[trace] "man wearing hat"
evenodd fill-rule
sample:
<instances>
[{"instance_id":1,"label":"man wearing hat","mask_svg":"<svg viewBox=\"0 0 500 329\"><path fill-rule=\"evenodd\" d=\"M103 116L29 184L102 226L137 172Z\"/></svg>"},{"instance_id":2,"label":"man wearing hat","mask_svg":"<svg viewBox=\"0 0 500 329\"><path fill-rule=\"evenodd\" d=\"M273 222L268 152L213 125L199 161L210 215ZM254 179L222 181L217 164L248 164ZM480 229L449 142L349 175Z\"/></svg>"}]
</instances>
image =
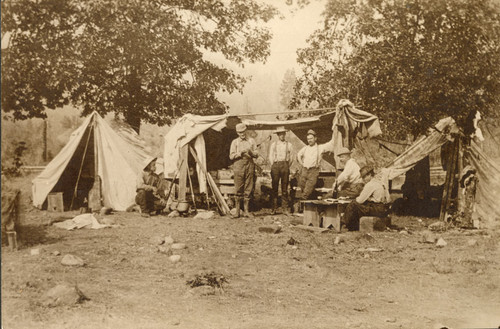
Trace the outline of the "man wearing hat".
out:
<instances>
[{"instance_id":1,"label":"man wearing hat","mask_svg":"<svg viewBox=\"0 0 500 329\"><path fill-rule=\"evenodd\" d=\"M246 132L247 128L245 124L241 123L236 125L236 130L238 137L231 142L229 158L234 161L233 167L234 175L236 212L234 217L238 218L240 215L240 203L242 196L244 200L244 214L247 218L252 216L249 211L249 202L253 191L254 185L255 166L253 160L258 156L256 144L253 138L248 137Z\"/></svg>"},{"instance_id":2,"label":"man wearing hat","mask_svg":"<svg viewBox=\"0 0 500 329\"><path fill-rule=\"evenodd\" d=\"M342 172L336 179L333 186L333 190L339 190L339 196L347 197L351 197L353 198L358 196L363 188L364 184L360 174L360 168L356 161L351 156L351 152L348 148L342 147L337 154L340 163L344 168Z\"/></svg>"},{"instance_id":3,"label":"man wearing hat","mask_svg":"<svg viewBox=\"0 0 500 329\"><path fill-rule=\"evenodd\" d=\"M273 142L270 147L269 156L269 161L271 165L272 191L271 197L272 203L272 214L276 213L277 206L278 190L279 184L281 179L282 205L285 213L288 214L290 206L290 201L288 197L288 187L290 171L290 167L293 159L293 147L291 143L286 140L286 134L287 130L283 126L276 128L275 132L278 136L278 140Z\"/></svg>"},{"instance_id":4,"label":"man wearing hat","mask_svg":"<svg viewBox=\"0 0 500 329\"><path fill-rule=\"evenodd\" d=\"M307 141L308 145L304 146L297 154L297 159L301 167L298 185L302 192L302 199L306 200L310 198L314 190L319 175L320 167L320 162L322 158L322 154L326 152L333 152L333 145L332 141L327 143L318 145L317 142L316 132L310 128L307 133Z\"/></svg>"},{"instance_id":5,"label":"man wearing hat","mask_svg":"<svg viewBox=\"0 0 500 329\"><path fill-rule=\"evenodd\" d=\"M373 167L369 166L365 166L360 170L360 174L365 184L359 196L347 206L344 215L344 221L348 229L351 231L359 230L359 219L363 216L378 216L382 217L387 215L389 209L390 197L388 187L384 185L381 179L374 178L375 175Z\"/></svg>"},{"instance_id":6,"label":"man wearing hat","mask_svg":"<svg viewBox=\"0 0 500 329\"><path fill-rule=\"evenodd\" d=\"M137 177L136 192L137 192L135 200L136 204L140 206L142 216L147 217L151 215L155 215L165 208L166 204L166 200L163 200L160 196L161 192L159 188L162 182L161 178L156 173L156 162L157 158L149 158L144 161L143 170Z\"/></svg>"}]
</instances>

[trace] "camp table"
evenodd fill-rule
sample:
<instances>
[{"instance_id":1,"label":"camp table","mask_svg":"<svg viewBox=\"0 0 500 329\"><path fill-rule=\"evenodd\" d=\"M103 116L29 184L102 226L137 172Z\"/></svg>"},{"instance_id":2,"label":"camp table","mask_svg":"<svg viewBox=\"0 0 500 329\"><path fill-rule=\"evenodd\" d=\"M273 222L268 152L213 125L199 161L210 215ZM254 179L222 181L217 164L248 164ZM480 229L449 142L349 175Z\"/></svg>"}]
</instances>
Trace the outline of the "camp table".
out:
<instances>
[{"instance_id":1,"label":"camp table","mask_svg":"<svg viewBox=\"0 0 500 329\"><path fill-rule=\"evenodd\" d=\"M351 203L351 200L343 199L327 199L325 200L306 200L302 201L304 210L303 215L303 225L309 226L329 228L330 226L338 232L340 232L340 222L341 216L347 204Z\"/></svg>"}]
</instances>

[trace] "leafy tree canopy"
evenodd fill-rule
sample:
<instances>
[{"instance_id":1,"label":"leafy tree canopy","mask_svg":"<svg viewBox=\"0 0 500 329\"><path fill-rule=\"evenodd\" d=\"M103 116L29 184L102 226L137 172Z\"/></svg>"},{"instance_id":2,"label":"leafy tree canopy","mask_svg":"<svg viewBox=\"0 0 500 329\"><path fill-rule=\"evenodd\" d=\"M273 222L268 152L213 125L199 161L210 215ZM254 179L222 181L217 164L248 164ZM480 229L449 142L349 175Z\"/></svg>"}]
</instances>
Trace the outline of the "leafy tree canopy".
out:
<instances>
[{"instance_id":1,"label":"leafy tree canopy","mask_svg":"<svg viewBox=\"0 0 500 329\"><path fill-rule=\"evenodd\" d=\"M421 133L443 116L452 116L461 125L470 111L478 110L489 116L496 115L500 104L500 10L497 2L489 0L403 0L328 0L324 14L324 26L308 39L308 47L298 51L298 60L303 68L303 74L299 77L292 106L303 101L318 101L321 107L334 107L340 98L348 98L363 109L376 114L383 120L386 132L394 137L402 137L408 132Z\"/></svg>"},{"instance_id":2,"label":"leafy tree canopy","mask_svg":"<svg viewBox=\"0 0 500 329\"><path fill-rule=\"evenodd\" d=\"M221 54L227 59L242 66L247 62L264 61L269 54L270 31L258 25L268 21L278 13L273 7L260 4L253 0L85 0L6 0L1 2L2 40L6 33L10 34L9 47L2 52L2 110L15 119L45 117L46 108L54 109L69 103L83 107L85 116L95 110L102 114L112 111L123 114L129 123L138 129L141 119L151 123L166 124L171 118L187 113L224 113L225 105L216 99L215 93L221 91L241 91L246 79L221 65L217 65L206 58L212 53Z\"/></svg>"}]
</instances>

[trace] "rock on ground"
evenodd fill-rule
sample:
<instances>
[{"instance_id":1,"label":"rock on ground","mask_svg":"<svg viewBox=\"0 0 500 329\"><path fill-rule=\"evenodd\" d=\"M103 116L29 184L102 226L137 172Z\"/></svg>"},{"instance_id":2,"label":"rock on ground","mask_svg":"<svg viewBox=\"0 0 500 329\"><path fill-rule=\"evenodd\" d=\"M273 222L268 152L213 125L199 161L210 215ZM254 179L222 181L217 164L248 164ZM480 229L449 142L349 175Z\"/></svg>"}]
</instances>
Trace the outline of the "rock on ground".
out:
<instances>
[{"instance_id":1,"label":"rock on ground","mask_svg":"<svg viewBox=\"0 0 500 329\"><path fill-rule=\"evenodd\" d=\"M171 255L169 258L169 259L172 263L176 263L180 261L181 257L180 255Z\"/></svg>"},{"instance_id":2,"label":"rock on ground","mask_svg":"<svg viewBox=\"0 0 500 329\"><path fill-rule=\"evenodd\" d=\"M436 246L439 247L443 247L447 245L447 243L441 236L436 243Z\"/></svg>"},{"instance_id":3,"label":"rock on ground","mask_svg":"<svg viewBox=\"0 0 500 329\"><path fill-rule=\"evenodd\" d=\"M54 287L48 291L46 293L42 298L42 304L47 307L66 306L70 306L79 303L89 299L75 286L70 286L66 284L59 284Z\"/></svg>"},{"instance_id":4,"label":"rock on ground","mask_svg":"<svg viewBox=\"0 0 500 329\"><path fill-rule=\"evenodd\" d=\"M171 249L178 250L185 249L187 247L186 244L182 243L175 243L171 245Z\"/></svg>"},{"instance_id":5,"label":"rock on ground","mask_svg":"<svg viewBox=\"0 0 500 329\"><path fill-rule=\"evenodd\" d=\"M62 265L71 266L84 266L85 264L85 262L80 258L76 256L69 254L67 254L62 258L61 263Z\"/></svg>"}]
</instances>

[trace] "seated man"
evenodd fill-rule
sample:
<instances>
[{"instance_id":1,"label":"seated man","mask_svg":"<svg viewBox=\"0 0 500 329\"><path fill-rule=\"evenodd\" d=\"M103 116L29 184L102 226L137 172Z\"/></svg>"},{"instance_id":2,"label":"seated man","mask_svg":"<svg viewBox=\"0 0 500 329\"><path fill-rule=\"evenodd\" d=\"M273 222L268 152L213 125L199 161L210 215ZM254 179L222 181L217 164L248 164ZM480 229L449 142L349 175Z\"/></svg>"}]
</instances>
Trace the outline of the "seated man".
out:
<instances>
[{"instance_id":1,"label":"seated man","mask_svg":"<svg viewBox=\"0 0 500 329\"><path fill-rule=\"evenodd\" d=\"M142 216L147 217L151 215L159 214L166 206L166 200L162 199L161 194L162 179L156 173L156 158L150 158L145 161L143 171L138 175L137 182L137 188L136 190L137 194L135 200L137 205L139 205L141 210Z\"/></svg>"},{"instance_id":2,"label":"seated man","mask_svg":"<svg viewBox=\"0 0 500 329\"><path fill-rule=\"evenodd\" d=\"M377 216L381 217L386 216L389 209L390 195L387 186L384 185L381 179L374 179L374 169L369 166L365 166L360 171L361 176L366 185L363 188L359 196L351 203L347 206L344 215L344 221L349 231L359 230L359 219L363 216Z\"/></svg>"},{"instance_id":3,"label":"seated man","mask_svg":"<svg viewBox=\"0 0 500 329\"><path fill-rule=\"evenodd\" d=\"M337 154L340 160L340 164L344 166L344 170L342 172L337 178L333 186L333 191L339 190L338 196L344 197L348 197L353 198L358 196L362 190L364 185L363 181L360 174L360 168L355 159L351 158L351 151L343 146Z\"/></svg>"}]
</instances>

